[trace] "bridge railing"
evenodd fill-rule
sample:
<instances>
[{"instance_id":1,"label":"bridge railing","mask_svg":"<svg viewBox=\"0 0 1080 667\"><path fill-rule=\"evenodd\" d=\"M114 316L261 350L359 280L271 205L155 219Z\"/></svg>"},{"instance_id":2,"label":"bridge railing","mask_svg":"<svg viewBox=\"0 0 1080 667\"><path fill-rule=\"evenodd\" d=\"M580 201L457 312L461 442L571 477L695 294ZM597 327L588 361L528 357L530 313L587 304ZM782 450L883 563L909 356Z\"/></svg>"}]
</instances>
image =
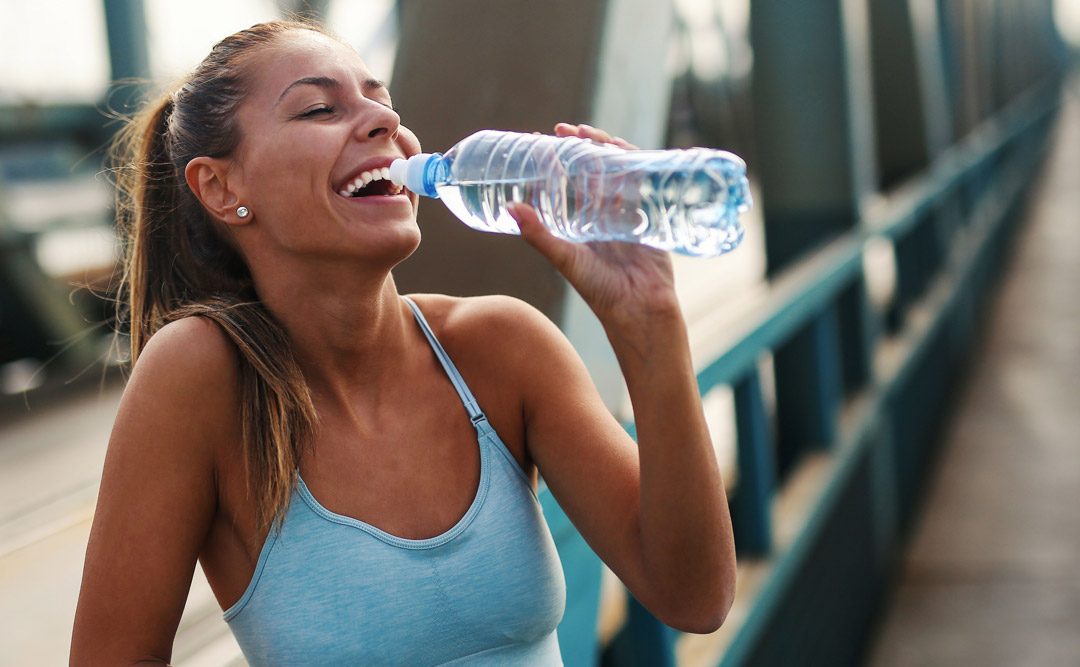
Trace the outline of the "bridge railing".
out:
<instances>
[{"instance_id":1,"label":"bridge railing","mask_svg":"<svg viewBox=\"0 0 1080 667\"><path fill-rule=\"evenodd\" d=\"M980 313L1001 271L1027 190L1036 177L1059 96L1059 73L1051 56L1054 38L1037 11L1019 21L1029 8L1004 0L980 15L991 18L992 27L954 23L930 30L909 16L908 37L923 44L889 44L907 63L874 93L880 103L890 85L928 97L905 115L878 108L867 130L918 125L917 136L881 136L877 146L855 146L836 171L867 169L881 180L836 194L858 202L849 221L841 213L817 225L827 242L786 248L772 265L765 294L754 310L738 321L725 350L702 367L697 378L702 397L719 387L731 388L735 404L737 472L730 499L741 577L738 601L726 626L710 637L683 635L659 623L631 598L620 630L607 647L596 646L599 565L549 495L542 498L560 548L569 583L576 584L560 636L567 664L590 664L601 648L609 665L711 664L738 665L857 664L873 618L918 505L922 484L934 459L940 427L950 408L950 397L978 341ZM791 193L790 182L771 191L765 174L766 240L784 246L787 227L769 220L769 192ZM917 0L888 0L872 7L875 38L895 19L878 6L894 5L916 12ZM857 114L842 99L832 110L849 114L846 142L860 143ZM963 48L984 53L962 66L941 53ZM879 295L883 261L896 282ZM898 143L914 140L923 145L913 158ZM947 3L938 3L943 25L950 14ZM999 54L985 33L999 34ZM971 78L985 80L982 88L972 87Z\"/></svg>"},{"instance_id":2,"label":"bridge railing","mask_svg":"<svg viewBox=\"0 0 1080 667\"><path fill-rule=\"evenodd\" d=\"M703 641L723 664L801 664L818 650L831 659L858 648L917 502L919 488L933 453L936 429L948 407L948 394L975 341L979 311L995 284L1025 192L1035 176L1058 95L1056 83L1037 85L946 152L881 205L858 227L796 263L773 280L759 308L745 319L737 340L697 375L702 396L721 384L733 387L736 405L738 478L730 500L739 559L768 562L768 574L757 582L757 590L740 592L747 606L739 627ZM817 449L829 459L807 517L793 540L778 544L773 508L784 486L778 481L778 438L784 426L773 422L767 409L759 362L765 355L801 354L806 373L794 388L777 387L778 400L786 396L801 438L786 454L794 465ZM627 623L611 649L617 664L675 664L682 638L631 600ZM884 241L896 248L897 294L890 312L876 314L867 294L866 249ZM568 581L593 574L594 564L585 556L564 555ZM842 331L840 312L853 309L859 331ZM544 499L556 531L564 522L549 495ZM826 595L813 580L827 581L835 588ZM848 637L845 642L818 642L825 635ZM805 607L806 618L791 617L791 609ZM595 600L581 611L596 615ZM842 659L813 664L848 664ZM816 624L821 634L805 631ZM857 505L857 516L846 516Z\"/></svg>"}]
</instances>

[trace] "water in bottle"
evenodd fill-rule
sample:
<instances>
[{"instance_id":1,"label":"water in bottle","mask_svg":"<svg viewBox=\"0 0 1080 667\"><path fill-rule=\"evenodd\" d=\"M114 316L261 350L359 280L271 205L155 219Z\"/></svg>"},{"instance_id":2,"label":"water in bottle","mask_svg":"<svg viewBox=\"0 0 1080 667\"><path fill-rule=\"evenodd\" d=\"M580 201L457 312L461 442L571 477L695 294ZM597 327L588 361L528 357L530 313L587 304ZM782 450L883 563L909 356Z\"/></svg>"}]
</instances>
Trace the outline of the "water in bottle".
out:
<instances>
[{"instance_id":1,"label":"water in bottle","mask_svg":"<svg viewBox=\"0 0 1080 667\"><path fill-rule=\"evenodd\" d=\"M744 161L729 152L699 148L684 150L628 150L579 138L491 131L477 132L444 153L421 154L391 164L390 179L419 194L441 199L454 214L473 229L518 235L518 225L505 208L511 201L531 204L554 235L574 242L603 241L634 242L694 256L715 256L736 248L745 233L738 217L751 203Z\"/></svg>"}]
</instances>

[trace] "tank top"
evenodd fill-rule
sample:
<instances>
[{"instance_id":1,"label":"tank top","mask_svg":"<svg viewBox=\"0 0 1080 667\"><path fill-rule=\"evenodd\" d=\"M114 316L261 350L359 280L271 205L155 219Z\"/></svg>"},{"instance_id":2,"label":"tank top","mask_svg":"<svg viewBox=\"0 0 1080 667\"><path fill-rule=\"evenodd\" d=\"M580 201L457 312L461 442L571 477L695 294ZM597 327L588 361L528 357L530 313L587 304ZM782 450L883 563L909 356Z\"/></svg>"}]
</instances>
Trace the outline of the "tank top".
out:
<instances>
[{"instance_id":1,"label":"tank top","mask_svg":"<svg viewBox=\"0 0 1080 667\"><path fill-rule=\"evenodd\" d=\"M565 607L565 582L555 547L532 486L489 422L415 303L406 298L417 322L454 387L476 429L480 458L480 477L474 500L459 521L445 533L426 539L403 539L362 521L326 510L314 497L297 471L297 484L279 530L271 530L263 546L252 578L241 598L223 614L248 662L253 666L350 665L562 665L556 632Z\"/></svg>"}]
</instances>

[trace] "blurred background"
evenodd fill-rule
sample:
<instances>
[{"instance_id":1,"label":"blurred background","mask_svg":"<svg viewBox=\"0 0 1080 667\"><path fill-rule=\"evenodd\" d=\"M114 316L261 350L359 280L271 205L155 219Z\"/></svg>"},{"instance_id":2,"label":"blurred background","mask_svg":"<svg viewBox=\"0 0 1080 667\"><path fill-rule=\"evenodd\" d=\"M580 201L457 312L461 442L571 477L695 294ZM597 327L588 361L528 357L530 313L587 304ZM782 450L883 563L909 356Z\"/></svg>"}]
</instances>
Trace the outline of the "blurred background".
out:
<instances>
[{"instance_id":1,"label":"blurred background","mask_svg":"<svg viewBox=\"0 0 1080 667\"><path fill-rule=\"evenodd\" d=\"M1080 665L1079 528L1069 509L1080 494L1080 307L1071 292L1080 281L1080 85L1071 71L1080 43L1080 3L1075 0L447 0L37 0L0 0L0 666L65 663L84 556L108 435L124 381L125 342L113 332L111 294L118 252L104 151L121 122L145 97L175 85L221 37L260 21L298 13L317 19L361 52L427 150L442 150L479 128L548 132L556 121L589 122L644 147L713 146L745 157L755 198L742 247L715 259L674 258L703 401L730 497L740 559L739 596L724 628L709 636L683 635L661 625L633 600L584 543L548 492L540 495L566 571L569 600L559 639L567 665ZM614 357L595 318L563 281L517 238L482 235L460 225L436 202L421 206L422 248L395 272L402 291L512 294L535 304L560 326L581 354L611 411L633 432L633 417ZM198 568L173 652L174 665L246 665Z\"/></svg>"}]
</instances>

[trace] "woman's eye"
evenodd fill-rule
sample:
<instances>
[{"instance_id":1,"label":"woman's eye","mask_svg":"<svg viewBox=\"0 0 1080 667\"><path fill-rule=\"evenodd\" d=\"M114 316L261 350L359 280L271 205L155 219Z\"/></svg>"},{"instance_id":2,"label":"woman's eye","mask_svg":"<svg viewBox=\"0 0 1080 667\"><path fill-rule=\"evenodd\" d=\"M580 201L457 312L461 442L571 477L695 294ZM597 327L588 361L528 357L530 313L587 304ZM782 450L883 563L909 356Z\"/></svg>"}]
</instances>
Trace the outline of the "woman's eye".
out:
<instances>
[{"instance_id":1,"label":"woman's eye","mask_svg":"<svg viewBox=\"0 0 1080 667\"><path fill-rule=\"evenodd\" d=\"M330 106L321 106L303 112L297 117L304 118L313 117L324 114L328 115L334 113L334 107Z\"/></svg>"}]
</instances>

